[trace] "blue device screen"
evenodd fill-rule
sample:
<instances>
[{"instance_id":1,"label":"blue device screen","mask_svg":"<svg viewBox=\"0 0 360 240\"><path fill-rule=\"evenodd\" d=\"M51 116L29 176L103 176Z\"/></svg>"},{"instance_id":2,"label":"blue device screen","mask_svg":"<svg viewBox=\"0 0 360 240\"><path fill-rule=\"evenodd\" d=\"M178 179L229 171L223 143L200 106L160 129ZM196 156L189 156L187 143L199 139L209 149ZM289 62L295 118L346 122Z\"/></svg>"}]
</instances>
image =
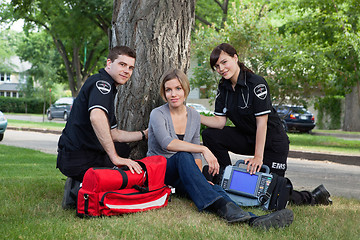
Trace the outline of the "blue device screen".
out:
<instances>
[{"instance_id":1,"label":"blue device screen","mask_svg":"<svg viewBox=\"0 0 360 240\"><path fill-rule=\"evenodd\" d=\"M235 190L238 191L243 192L254 195L255 193L257 183L258 179L258 175L253 174L253 175L248 174L250 173L238 171L234 170L233 172L231 181L229 189Z\"/></svg>"}]
</instances>

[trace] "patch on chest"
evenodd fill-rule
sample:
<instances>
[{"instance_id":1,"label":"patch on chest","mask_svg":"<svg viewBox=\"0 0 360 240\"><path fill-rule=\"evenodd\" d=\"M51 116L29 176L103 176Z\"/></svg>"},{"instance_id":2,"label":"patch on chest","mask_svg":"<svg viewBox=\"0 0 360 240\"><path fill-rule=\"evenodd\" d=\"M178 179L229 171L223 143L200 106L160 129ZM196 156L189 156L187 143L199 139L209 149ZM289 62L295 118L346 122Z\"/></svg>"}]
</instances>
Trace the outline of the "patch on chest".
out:
<instances>
[{"instance_id":1,"label":"patch on chest","mask_svg":"<svg viewBox=\"0 0 360 240\"><path fill-rule=\"evenodd\" d=\"M103 94L108 94L111 90L111 86L108 82L101 80L100 80L96 82L96 86L99 91Z\"/></svg>"},{"instance_id":2,"label":"patch on chest","mask_svg":"<svg viewBox=\"0 0 360 240\"><path fill-rule=\"evenodd\" d=\"M267 89L265 84L261 84L257 85L254 89L254 92L257 97L262 100L264 100L266 98L267 94Z\"/></svg>"}]
</instances>

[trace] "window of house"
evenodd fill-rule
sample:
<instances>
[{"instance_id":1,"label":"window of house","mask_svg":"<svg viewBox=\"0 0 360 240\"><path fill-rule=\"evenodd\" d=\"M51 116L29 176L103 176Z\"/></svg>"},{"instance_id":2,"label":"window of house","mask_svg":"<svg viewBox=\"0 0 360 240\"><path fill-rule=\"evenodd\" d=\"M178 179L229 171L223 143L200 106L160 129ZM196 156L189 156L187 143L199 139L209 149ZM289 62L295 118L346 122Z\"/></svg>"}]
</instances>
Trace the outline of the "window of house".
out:
<instances>
[{"instance_id":1,"label":"window of house","mask_svg":"<svg viewBox=\"0 0 360 240\"><path fill-rule=\"evenodd\" d=\"M10 92L6 92L6 97L10 97L11 95L10 96L11 93Z\"/></svg>"},{"instance_id":2,"label":"window of house","mask_svg":"<svg viewBox=\"0 0 360 240\"><path fill-rule=\"evenodd\" d=\"M0 93L1 98L2 97L4 96L4 92L2 90Z\"/></svg>"},{"instance_id":3,"label":"window of house","mask_svg":"<svg viewBox=\"0 0 360 240\"><path fill-rule=\"evenodd\" d=\"M0 81L5 81L5 73L0 73Z\"/></svg>"},{"instance_id":4,"label":"window of house","mask_svg":"<svg viewBox=\"0 0 360 240\"><path fill-rule=\"evenodd\" d=\"M10 82L10 75L12 74L8 73L6 75L6 81Z\"/></svg>"}]
</instances>

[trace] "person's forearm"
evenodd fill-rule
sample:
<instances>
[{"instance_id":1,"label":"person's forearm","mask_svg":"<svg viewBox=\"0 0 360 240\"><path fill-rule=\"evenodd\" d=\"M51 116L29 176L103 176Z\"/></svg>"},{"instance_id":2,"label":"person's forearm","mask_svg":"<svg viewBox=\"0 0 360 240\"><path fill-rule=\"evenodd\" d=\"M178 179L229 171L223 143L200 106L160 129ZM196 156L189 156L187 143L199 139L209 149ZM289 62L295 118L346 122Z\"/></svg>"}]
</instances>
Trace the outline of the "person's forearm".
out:
<instances>
[{"instance_id":1,"label":"person's forearm","mask_svg":"<svg viewBox=\"0 0 360 240\"><path fill-rule=\"evenodd\" d=\"M111 134L113 141L118 142L132 142L139 141L143 139L143 133L142 135L141 131L133 131L135 132L126 131L118 129L112 129L111 132ZM144 134L146 134L146 132L147 131L143 130Z\"/></svg>"},{"instance_id":2,"label":"person's forearm","mask_svg":"<svg viewBox=\"0 0 360 240\"><path fill-rule=\"evenodd\" d=\"M263 160L263 157L266 139L267 129L267 123L268 117L266 114L265 116L259 117L256 118L257 126L256 135L255 152L254 157L261 158L259 159Z\"/></svg>"},{"instance_id":3,"label":"person's forearm","mask_svg":"<svg viewBox=\"0 0 360 240\"><path fill-rule=\"evenodd\" d=\"M201 119L201 124L202 124L208 127L213 128L222 129L226 124L226 117L218 116L208 116L200 115Z\"/></svg>"},{"instance_id":4,"label":"person's forearm","mask_svg":"<svg viewBox=\"0 0 360 240\"><path fill-rule=\"evenodd\" d=\"M112 136L111 138L110 127L108 121L108 119L104 111L100 109L93 109L90 113L90 120L95 133L100 143L109 157L112 162L116 165L116 164L113 159L116 159L117 155L113 141Z\"/></svg>"},{"instance_id":5,"label":"person's forearm","mask_svg":"<svg viewBox=\"0 0 360 240\"><path fill-rule=\"evenodd\" d=\"M204 146L191 143L185 141L177 140L179 139L174 139L168 144L167 149L167 150L175 152L184 151L182 152L200 153L204 153L206 149L205 149L206 147Z\"/></svg>"}]
</instances>

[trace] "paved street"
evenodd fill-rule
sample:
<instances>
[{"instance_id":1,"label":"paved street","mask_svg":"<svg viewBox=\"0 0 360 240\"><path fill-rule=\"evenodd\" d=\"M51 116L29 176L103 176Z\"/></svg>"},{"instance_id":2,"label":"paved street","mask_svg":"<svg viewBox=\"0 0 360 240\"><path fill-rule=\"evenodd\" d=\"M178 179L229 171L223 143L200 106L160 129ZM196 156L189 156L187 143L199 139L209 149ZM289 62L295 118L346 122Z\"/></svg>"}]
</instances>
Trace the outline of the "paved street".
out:
<instances>
[{"instance_id":1,"label":"paved street","mask_svg":"<svg viewBox=\"0 0 360 240\"><path fill-rule=\"evenodd\" d=\"M288 160L288 166L287 175L292 181L295 189L300 190L311 190L320 184L323 183L332 195L357 198L360 199L360 188L358 184L360 175L360 166L346 165L325 161L310 161L302 159L290 158ZM57 144L59 136L58 134L52 134L32 132L22 131L7 130L4 139L0 144L36 149L47 153L56 154ZM244 156L232 154L231 155L234 162L239 159L244 159Z\"/></svg>"}]
</instances>

